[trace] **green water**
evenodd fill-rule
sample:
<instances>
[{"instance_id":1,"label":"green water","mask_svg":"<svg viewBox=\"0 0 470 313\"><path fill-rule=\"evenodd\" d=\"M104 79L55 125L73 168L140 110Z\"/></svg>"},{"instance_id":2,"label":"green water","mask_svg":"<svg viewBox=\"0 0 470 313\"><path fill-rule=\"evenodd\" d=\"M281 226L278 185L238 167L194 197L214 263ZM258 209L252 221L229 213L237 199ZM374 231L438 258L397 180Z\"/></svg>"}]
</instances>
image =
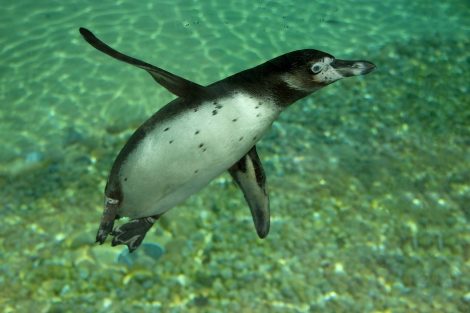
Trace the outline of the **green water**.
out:
<instances>
[{"instance_id":1,"label":"green water","mask_svg":"<svg viewBox=\"0 0 470 313\"><path fill-rule=\"evenodd\" d=\"M438 2L424 1L215 1L149 1L2 1L0 24L0 312L392 312L470 312L470 109L469 84L470 70L470 3L466 0ZM201 84L205 85L294 49L316 48L343 59L368 59L377 65L376 71L366 76L340 81L296 103L283 114L257 146L267 174L271 201L272 225L268 239L257 239L246 203L227 173L165 215L144 240L164 254L138 252L131 261L123 261L123 247L93 244L102 209L102 191L114 157L136 127L174 96L156 84L145 72L116 61L92 49L78 34L79 26L88 27L113 47Z\"/></svg>"}]
</instances>

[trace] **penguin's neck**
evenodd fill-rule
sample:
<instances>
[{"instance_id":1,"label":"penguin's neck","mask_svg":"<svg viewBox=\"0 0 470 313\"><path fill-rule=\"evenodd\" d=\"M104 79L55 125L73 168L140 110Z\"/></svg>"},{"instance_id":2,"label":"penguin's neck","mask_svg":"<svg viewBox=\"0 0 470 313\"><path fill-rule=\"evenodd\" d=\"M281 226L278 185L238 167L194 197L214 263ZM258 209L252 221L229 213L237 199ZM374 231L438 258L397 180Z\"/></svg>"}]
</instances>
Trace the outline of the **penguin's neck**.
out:
<instances>
[{"instance_id":1,"label":"penguin's neck","mask_svg":"<svg viewBox=\"0 0 470 313\"><path fill-rule=\"evenodd\" d=\"M287 83L285 79L283 79L282 75L265 68L261 68L255 71L252 69L238 73L229 78L230 82L231 83L251 94L255 95L260 98L270 98L275 104L283 109L289 106L295 102L307 96L317 90L305 90L297 89Z\"/></svg>"},{"instance_id":2,"label":"penguin's neck","mask_svg":"<svg viewBox=\"0 0 470 313\"><path fill-rule=\"evenodd\" d=\"M273 98L276 100L276 104L284 108L289 106L299 100L307 96L313 92L313 91L298 90L291 87L283 81L279 81L269 85L270 92L273 94Z\"/></svg>"}]
</instances>

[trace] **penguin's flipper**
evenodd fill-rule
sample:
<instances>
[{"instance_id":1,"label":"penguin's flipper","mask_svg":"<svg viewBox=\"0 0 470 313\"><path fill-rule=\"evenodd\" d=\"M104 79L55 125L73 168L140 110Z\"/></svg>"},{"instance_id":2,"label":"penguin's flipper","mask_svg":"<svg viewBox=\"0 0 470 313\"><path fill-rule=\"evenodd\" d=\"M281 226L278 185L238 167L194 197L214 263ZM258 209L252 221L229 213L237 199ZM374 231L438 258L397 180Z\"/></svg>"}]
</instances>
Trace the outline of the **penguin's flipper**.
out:
<instances>
[{"instance_id":1,"label":"penguin's flipper","mask_svg":"<svg viewBox=\"0 0 470 313\"><path fill-rule=\"evenodd\" d=\"M155 81L174 94L182 98L192 97L204 93L205 88L200 85L183 78L152 65L121 53L115 50L96 37L92 32L85 28L79 28L80 33L88 43L98 50L118 60L138 67L145 70L153 77Z\"/></svg>"},{"instance_id":2,"label":"penguin's flipper","mask_svg":"<svg viewBox=\"0 0 470 313\"><path fill-rule=\"evenodd\" d=\"M265 238L268 234L270 226L270 218L269 199L266 187L266 178L265 173L255 147L255 145L250 151L229 169L229 172L243 192L245 198L250 208L257 233L260 238Z\"/></svg>"},{"instance_id":3,"label":"penguin's flipper","mask_svg":"<svg viewBox=\"0 0 470 313\"><path fill-rule=\"evenodd\" d=\"M147 217L135 219L128 222L115 228L110 234L114 237L112 241L112 246L123 244L128 246L128 249L131 253L139 247L145 237L146 234L160 216L155 216L151 217Z\"/></svg>"}]
</instances>

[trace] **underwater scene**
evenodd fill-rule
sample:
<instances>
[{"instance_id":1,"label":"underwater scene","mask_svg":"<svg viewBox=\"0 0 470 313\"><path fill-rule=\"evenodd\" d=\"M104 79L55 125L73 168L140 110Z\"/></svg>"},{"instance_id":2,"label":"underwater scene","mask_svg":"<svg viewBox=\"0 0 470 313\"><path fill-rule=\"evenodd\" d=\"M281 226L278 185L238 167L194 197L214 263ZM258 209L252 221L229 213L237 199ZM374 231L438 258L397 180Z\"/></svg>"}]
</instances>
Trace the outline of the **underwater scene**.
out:
<instances>
[{"instance_id":1,"label":"underwater scene","mask_svg":"<svg viewBox=\"0 0 470 313\"><path fill-rule=\"evenodd\" d=\"M470 312L470 2L466 0L434 1L245 0L237 1L202 0L74 1L47 0L43 1L2 1L0 28L0 312L241 312L245 313L376 312ZM285 86L306 95L284 110L256 145L260 161L222 174L160 217L133 253L124 245L112 246L113 232L102 245L95 242L104 208L104 189L116 157L137 128L154 113L185 92L171 88L185 86L205 98L205 86L298 49L317 49L342 60L367 60L377 66L369 74L345 78L313 93L298 72L278 73ZM159 150L161 158L135 150L135 158L154 160L169 173L164 179L154 172L154 179L134 180L125 186L138 194L140 189L167 184L155 193L197 191L191 180L176 188L172 175L190 165L177 163L181 155L198 155L185 147L173 156L169 148ZM161 80L134 66L116 60L92 47L79 32L80 26L88 29L111 48L165 70ZM223 157L204 163L197 177L209 177L213 168L243 155L229 132L214 134ZM262 189L269 193L270 229L265 239L259 239L249 207L268 200ZM219 112L190 122L205 127L225 114L222 104ZM253 90L269 85L260 75L244 82ZM152 199L144 192L133 203ZM121 167L133 169L130 156ZM313 64L307 77L317 80ZM229 103L243 108L250 100ZM124 215L114 227L130 222ZM187 104L196 111L204 102ZM230 88L220 88L221 93L232 95ZM239 129L254 129L259 126L253 123ZM259 171L264 169L265 186Z\"/></svg>"}]
</instances>

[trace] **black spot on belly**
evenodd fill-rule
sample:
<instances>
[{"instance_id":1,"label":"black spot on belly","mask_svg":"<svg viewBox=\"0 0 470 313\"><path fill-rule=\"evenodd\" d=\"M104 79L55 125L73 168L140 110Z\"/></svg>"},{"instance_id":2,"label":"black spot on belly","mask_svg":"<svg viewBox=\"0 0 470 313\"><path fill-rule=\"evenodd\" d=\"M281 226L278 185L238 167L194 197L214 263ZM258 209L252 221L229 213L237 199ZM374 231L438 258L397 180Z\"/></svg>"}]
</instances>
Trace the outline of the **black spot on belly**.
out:
<instances>
[{"instance_id":1,"label":"black spot on belly","mask_svg":"<svg viewBox=\"0 0 470 313\"><path fill-rule=\"evenodd\" d=\"M175 140L171 140L170 139L169 144L172 144L174 141Z\"/></svg>"},{"instance_id":2,"label":"black spot on belly","mask_svg":"<svg viewBox=\"0 0 470 313\"><path fill-rule=\"evenodd\" d=\"M205 145L202 143L200 145L199 143L199 148L201 148Z\"/></svg>"},{"instance_id":3,"label":"black spot on belly","mask_svg":"<svg viewBox=\"0 0 470 313\"><path fill-rule=\"evenodd\" d=\"M244 137L243 136L239 138L239 141L242 141Z\"/></svg>"},{"instance_id":4,"label":"black spot on belly","mask_svg":"<svg viewBox=\"0 0 470 313\"><path fill-rule=\"evenodd\" d=\"M164 132L168 131L170 128L168 127L164 129Z\"/></svg>"},{"instance_id":5,"label":"black spot on belly","mask_svg":"<svg viewBox=\"0 0 470 313\"><path fill-rule=\"evenodd\" d=\"M196 174L200 171L197 169L193 172Z\"/></svg>"},{"instance_id":6,"label":"black spot on belly","mask_svg":"<svg viewBox=\"0 0 470 313\"><path fill-rule=\"evenodd\" d=\"M126 177L125 176L124 181L127 181L129 179Z\"/></svg>"},{"instance_id":7,"label":"black spot on belly","mask_svg":"<svg viewBox=\"0 0 470 313\"><path fill-rule=\"evenodd\" d=\"M204 152L208 149L205 148L203 148L202 152Z\"/></svg>"},{"instance_id":8,"label":"black spot on belly","mask_svg":"<svg viewBox=\"0 0 470 313\"><path fill-rule=\"evenodd\" d=\"M254 138L253 136L253 141L256 141L257 140L257 136L255 136Z\"/></svg>"},{"instance_id":9,"label":"black spot on belly","mask_svg":"<svg viewBox=\"0 0 470 313\"><path fill-rule=\"evenodd\" d=\"M239 118L236 118L232 119L232 122L236 122L238 119Z\"/></svg>"},{"instance_id":10,"label":"black spot on belly","mask_svg":"<svg viewBox=\"0 0 470 313\"><path fill-rule=\"evenodd\" d=\"M196 132L195 130L195 135L199 134L200 131L198 129Z\"/></svg>"},{"instance_id":11,"label":"black spot on belly","mask_svg":"<svg viewBox=\"0 0 470 313\"><path fill-rule=\"evenodd\" d=\"M213 110L212 113L212 115L215 115L219 112L217 110Z\"/></svg>"},{"instance_id":12,"label":"black spot on belly","mask_svg":"<svg viewBox=\"0 0 470 313\"><path fill-rule=\"evenodd\" d=\"M259 112L256 116L256 117L260 117L261 115Z\"/></svg>"}]
</instances>

